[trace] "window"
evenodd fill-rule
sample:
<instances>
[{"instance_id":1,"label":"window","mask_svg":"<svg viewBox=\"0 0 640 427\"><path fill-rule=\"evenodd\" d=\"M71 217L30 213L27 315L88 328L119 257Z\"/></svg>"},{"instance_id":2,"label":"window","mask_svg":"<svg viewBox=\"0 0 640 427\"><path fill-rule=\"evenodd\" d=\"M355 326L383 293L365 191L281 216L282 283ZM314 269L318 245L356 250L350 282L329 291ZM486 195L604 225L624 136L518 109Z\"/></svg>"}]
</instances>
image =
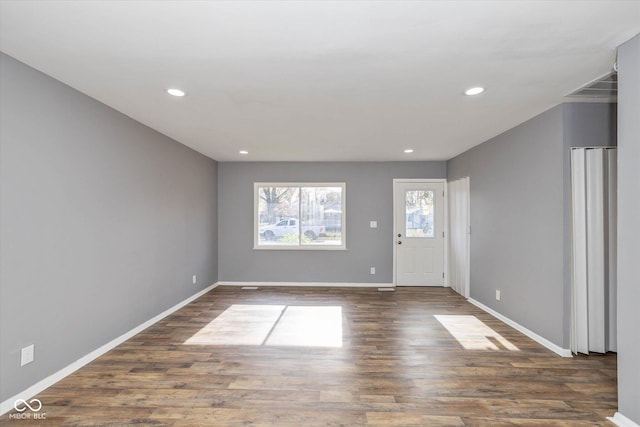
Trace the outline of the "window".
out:
<instances>
[{"instance_id":1,"label":"window","mask_svg":"<svg viewBox=\"0 0 640 427\"><path fill-rule=\"evenodd\" d=\"M406 238L419 237L434 238L434 192L431 190L410 190L405 193L406 210Z\"/></svg>"},{"instance_id":2,"label":"window","mask_svg":"<svg viewBox=\"0 0 640 427\"><path fill-rule=\"evenodd\" d=\"M331 249L346 250L345 233L345 183L254 183L254 194L255 215L254 224L254 249Z\"/></svg>"}]
</instances>

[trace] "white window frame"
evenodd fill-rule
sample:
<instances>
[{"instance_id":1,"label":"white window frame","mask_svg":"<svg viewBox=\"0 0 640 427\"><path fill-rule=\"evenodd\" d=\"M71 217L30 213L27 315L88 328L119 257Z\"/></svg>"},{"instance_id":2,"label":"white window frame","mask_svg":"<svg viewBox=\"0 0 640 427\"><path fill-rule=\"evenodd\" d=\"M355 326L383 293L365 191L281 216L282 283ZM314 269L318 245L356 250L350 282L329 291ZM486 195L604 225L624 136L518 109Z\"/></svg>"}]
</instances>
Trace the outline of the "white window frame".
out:
<instances>
[{"instance_id":1,"label":"white window frame","mask_svg":"<svg viewBox=\"0 0 640 427\"><path fill-rule=\"evenodd\" d=\"M253 196L254 206L254 250L292 250L296 251L303 250L347 250L346 243L346 182L254 182L254 192ZM259 196L258 192L260 187L296 187L300 188L321 187L341 187L341 207L342 211L341 218L341 223L342 245L319 245L305 244L301 243L297 245L259 245L260 232L259 215ZM297 222L300 224L300 214ZM300 210L302 205L300 202Z\"/></svg>"}]
</instances>

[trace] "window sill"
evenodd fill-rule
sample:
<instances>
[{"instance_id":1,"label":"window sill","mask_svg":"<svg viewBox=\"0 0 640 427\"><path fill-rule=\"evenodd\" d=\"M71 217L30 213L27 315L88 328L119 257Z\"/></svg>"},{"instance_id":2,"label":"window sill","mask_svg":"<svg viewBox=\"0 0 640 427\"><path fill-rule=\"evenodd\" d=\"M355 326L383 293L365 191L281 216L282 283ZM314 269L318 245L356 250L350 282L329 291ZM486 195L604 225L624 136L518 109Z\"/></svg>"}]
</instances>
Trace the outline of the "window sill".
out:
<instances>
[{"instance_id":1,"label":"window sill","mask_svg":"<svg viewBox=\"0 0 640 427\"><path fill-rule=\"evenodd\" d=\"M347 251L346 246L282 246L278 245L268 246L255 246L254 244L253 250L263 250L267 251L271 250L290 251Z\"/></svg>"}]
</instances>

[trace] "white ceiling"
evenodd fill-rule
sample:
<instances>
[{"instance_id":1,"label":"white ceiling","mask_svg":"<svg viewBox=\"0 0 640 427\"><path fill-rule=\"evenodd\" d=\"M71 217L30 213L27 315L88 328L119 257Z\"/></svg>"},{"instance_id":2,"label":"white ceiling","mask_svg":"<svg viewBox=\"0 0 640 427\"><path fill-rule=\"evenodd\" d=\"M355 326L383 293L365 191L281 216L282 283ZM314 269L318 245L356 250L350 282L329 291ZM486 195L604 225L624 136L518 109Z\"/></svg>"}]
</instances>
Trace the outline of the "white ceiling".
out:
<instances>
[{"instance_id":1,"label":"white ceiling","mask_svg":"<svg viewBox=\"0 0 640 427\"><path fill-rule=\"evenodd\" d=\"M0 5L0 50L216 160L302 160L446 160L562 102L564 97L586 83L611 71L617 46L640 31L640 1L148 1L47 1L1 0ZM464 97L461 92L474 85L484 85L488 91L477 97ZM171 98L163 90L175 86L188 92L185 98ZM238 155L240 148L251 152L247 157ZM416 151L409 156L402 151L409 147Z\"/></svg>"}]
</instances>

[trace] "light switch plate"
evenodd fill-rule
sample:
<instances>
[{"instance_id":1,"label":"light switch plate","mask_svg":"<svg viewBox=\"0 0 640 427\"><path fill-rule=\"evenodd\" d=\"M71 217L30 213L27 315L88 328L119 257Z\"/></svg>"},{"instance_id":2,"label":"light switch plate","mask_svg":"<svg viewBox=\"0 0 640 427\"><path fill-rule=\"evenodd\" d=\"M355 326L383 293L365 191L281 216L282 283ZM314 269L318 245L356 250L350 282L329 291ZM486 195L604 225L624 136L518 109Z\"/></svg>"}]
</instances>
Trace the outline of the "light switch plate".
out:
<instances>
[{"instance_id":1,"label":"light switch plate","mask_svg":"<svg viewBox=\"0 0 640 427\"><path fill-rule=\"evenodd\" d=\"M370 228L377 228L377 221L370 221Z\"/></svg>"},{"instance_id":2,"label":"light switch plate","mask_svg":"<svg viewBox=\"0 0 640 427\"><path fill-rule=\"evenodd\" d=\"M21 349L21 365L19 366L23 366L34 361L34 344L32 344L28 346Z\"/></svg>"}]
</instances>

